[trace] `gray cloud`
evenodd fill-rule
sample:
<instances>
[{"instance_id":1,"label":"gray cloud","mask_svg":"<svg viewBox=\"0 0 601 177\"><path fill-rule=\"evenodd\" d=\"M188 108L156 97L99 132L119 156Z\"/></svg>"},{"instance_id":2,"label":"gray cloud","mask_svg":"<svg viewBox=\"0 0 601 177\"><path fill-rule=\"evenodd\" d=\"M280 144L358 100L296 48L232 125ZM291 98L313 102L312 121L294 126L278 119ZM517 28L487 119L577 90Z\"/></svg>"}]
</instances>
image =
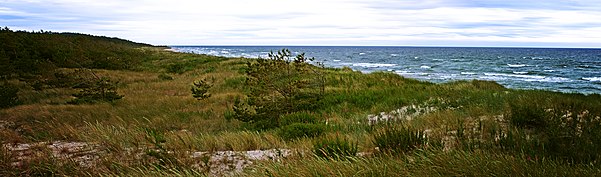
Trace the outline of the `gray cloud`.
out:
<instances>
[{"instance_id":1,"label":"gray cloud","mask_svg":"<svg viewBox=\"0 0 601 177\"><path fill-rule=\"evenodd\" d=\"M276 3L268 0L247 1L235 0L205 1L183 0L179 1L107 0L100 1L84 0L0 0L0 24L18 29L35 30L71 31L121 37L142 42L158 44L195 44L228 45L244 44L265 45L280 44L291 45L464 45L509 46L513 44L521 46L528 45L601 47L601 22L597 22L601 17L601 5L591 0L573 0L559 1L537 0L350 0L281 0Z\"/></svg>"}]
</instances>

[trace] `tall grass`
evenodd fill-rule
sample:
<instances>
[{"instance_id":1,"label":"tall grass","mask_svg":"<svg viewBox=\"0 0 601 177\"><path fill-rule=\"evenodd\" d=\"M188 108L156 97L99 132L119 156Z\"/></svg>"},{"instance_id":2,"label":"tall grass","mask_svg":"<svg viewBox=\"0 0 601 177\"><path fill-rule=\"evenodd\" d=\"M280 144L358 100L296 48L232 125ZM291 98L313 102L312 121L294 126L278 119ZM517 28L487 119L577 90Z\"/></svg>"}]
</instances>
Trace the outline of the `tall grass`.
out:
<instances>
[{"instance_id":1,"label":"tall grass","mask_svg":"<svg viewBox=\"0 0 601 177\"><path fill-rule=\"evenodd\" d=\"M241 175L260 176L268 175L279 176L494 176L598 176L601 138L601 96L559 93L536 90L519 90L507 89L494 82L484 81L461 81L443 84L434 84L406 78L393 73L379 72L365 74L347 69L321 69L326 81L325 94L315 104L320 106L313 109L281 117L279 124L292 127L262 131L255 131L244 123L231 118L235 98L246 94L244 70L247 59L224 58L202 55L172 53L153 49L140 49L149 55L136 71L92 70L101 77L107 77L120 81L117 92L125 96L117 102L82 105L66 105L74 90L52 88L37 90L23 86L18 93L23 105L0 110L0 139L3 144L61 140L100 143L106 152L98 165L92 168L82 168L68 164L60 165L57 159L41 158L21 168L11 165L15 155L3 150L0 156L0 170L4 176L46 174L83 176L92 175L121 176L185 176L207 175L204 171L191 167L192 161L186 153L201 151L240 151L281 148L310 152L325 146L338 146L354 151L342 155L350 157L345 160L335 160L307 155L292 157L282 162L261 162ZM385 113L410 105L437 108L432 112L420 115L410 120L368 125L367 115ZM147 139L149 129L164 139L160 145L178 161L179 165L157 164L158 156L135 159L136 155L157 146ZM214 81L208 91L213 96L200 100L191 97L190 84L199 79L210 79ZM356 152L363 154L374 153L376 149L405 152L394 155L385 153L377 156L351 157ZM170 73L171 79L159 79L160 73ZM386 131L387 126L412 128ZM439 142L443 145L422 148Z\"/></svg>"},{"instance_id":2,"label":"tall grass","mask_svg":"<svg viewBox=\"0 0 601 177\"><path fill-rule=\"evenodd\" d=\"M510 154L482 152L475 152L457 151L445 152L438 150L429 150L427 151L418 151L404 156L355 157L352 161L335 161L324 158L314 157L299 159L292 159L281 163L273 162L263 162L255 167L248 170L246 176L551 176L598 176L601 172L596 165L571 165L564 161L542 160L535 161L514 156Z\"/></svg>"}]
</instances>

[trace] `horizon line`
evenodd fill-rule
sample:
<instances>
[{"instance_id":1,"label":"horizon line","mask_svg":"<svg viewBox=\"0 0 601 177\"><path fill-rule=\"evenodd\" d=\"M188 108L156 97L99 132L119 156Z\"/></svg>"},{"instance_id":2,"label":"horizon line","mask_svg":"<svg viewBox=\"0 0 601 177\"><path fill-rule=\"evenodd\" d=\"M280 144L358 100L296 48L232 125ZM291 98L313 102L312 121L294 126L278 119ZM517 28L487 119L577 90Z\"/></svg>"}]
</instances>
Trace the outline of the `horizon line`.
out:
<instances>
[{"instance_id":1,"label":"horizon line","mask_svg":"<svg viewBox=\"0 0 601 177\"><path fill-rule=\"evenodd\" d=\"M236 45L216 45L188 44L183 45L158 45L156 46L179 47L395 47L418 48L520 48L543 49L601 49L601 47L583 47L575 46L577 47L557 46L449 46L427 45L293 45L295 44L289 45L260 45L262 44L255 45L248 45L244 44Z\"/></svg>"}]
</instances>

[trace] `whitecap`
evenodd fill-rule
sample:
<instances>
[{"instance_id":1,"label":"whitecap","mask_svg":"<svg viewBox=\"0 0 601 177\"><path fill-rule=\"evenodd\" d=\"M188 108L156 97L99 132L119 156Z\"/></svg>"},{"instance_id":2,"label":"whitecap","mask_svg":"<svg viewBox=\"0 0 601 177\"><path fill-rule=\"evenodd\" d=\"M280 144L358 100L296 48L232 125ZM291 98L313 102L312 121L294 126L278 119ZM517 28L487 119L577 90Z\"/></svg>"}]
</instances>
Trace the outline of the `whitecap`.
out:
<instances>
[{"instance_id":1,"label":"whitecap","mask_svg":"<svg viewBox=\"0 0 601 177\"><path fill-rule=\"evenodd\" d=\"M538 79L544 79L545 77L546 76L529 75L524 75L510 74L494 73L483 73L487 76L496 76L513 77L521 78Z\"/></svg>"},{"instance_id":2,"label":"whitecap","mask_svg":"<svg viewBox=\"0 0 601 177\"><path fill-rule=\"evenodd\" d=\"M366 54L362 52L360 53L358 54L360 55L364 55Z\"/></svg>"},{"instance_id":3,"label":"whitecap","mask_svg":"<svg viewBox=\"0 0 601 177\"><path fill-rule=\"evenodd\" d=\"M479 79L486 80L490 80L497 81L504 80L508 79L506 77L492 76L480 76Z\"/></svg>"},{"instance_id":4,"label":"whitecap","mask_svg":"<svg viewBox=\"0 0 601 177\"><path fill-rule=\"evenodd\" d=\"M543 70L546 72L555 72L555 70Z\"/></svg>"},{"instance_id":5,"label":"whitecap","mask_svg":"<svg viewBox=\"0 0 601 177\"><path fill-rule=\"evenodd\" d=\"M414 59L419 59L419 57L414 57Z\"/></svg>"},{"instance_id":6,"label":"whitecap","mask_svg":"<svg viewBox=\"0 0 601 177\"><path fill-rule=\"evenodd\" d=\"M514 74L518 74L523 75L524 74L528 74L528 72L514 71L513 72Z\"/></svg>"},{"instance_id":7,"label":"whitecap","mask_svg":"<svg viewBox=\"0 0 601 177\"><path fill-rule=\"evenodd\" d=\"M400 55L398 54L390 54L390 56L396 57Z\"/></svg>"},{"instance_id":8,"label":"whitecap","mask_svg":"<svg viewBox=\"0 0 601 177\"><path fill-rule=\"evenodd\" d=\"M581 79L593 82L601 82L601 77L584 77Z\"/></svg>"},{"instance_id":9,"label":"whitecap","mask_svg":"<svg viewBox=\"0 0 601 177\"><path fill-rule=\"evenodd\" d=\"M527 65L523 64L506 64L510 67L524 67Z\"/></svg>"},{"instance_id":10,"label":"whitecap","mask_svg":"<svg viewBox=\"0 0 601 177\"><path fill-rule=\"evenodd\" d=\"M431 73L423 73L421 72L415 73L407 71L395 71L397 74L405 76L413 76L411 75L416 76L414 75L421 76L426 76L430 74Z\"/></svg>"},{"instance_id":11,"label":"whitecap","mask_svg":"<svg viewBox=\"0 0 601 177\"><path fill-rule=\"evenodd\" d=\"M422 65L424 66L420 66L420 68L425 69L431 69L431 67L430 66Z\"/></svg>"},{"instance_id":12,"label":"whitecap","mask_svg":"<svg viewBox=\"0 0 601 177\"><path fill-rule=\"evenodd\" d=\"M498 77L512 78L516 78L523 81L532 82L572 82L572 80L568 78L558 77L549 77L534 75L522 75L512 74L492 73L483 73L487 76Z\"/></svg>"},{"instance_id":13,"label":"whitecap","mask_svg":"<svg viewBox=\"0 0 601 177\"><path fill-rule=\"evenodd\" d=\"M353 63L352 66L361 67L370 68L385 67L389 67L396 66L396 64L390 64L374 63Z\"/></svg>"},{"instance_id":14,"label":"whitecap","mask_svg":"<svg viewBox=\"0 0 601 177\"><path fill-rule=\"evenodd\" d=\"M474 75L477 73L471 72L462 72L459 74L466 75Z\"/></svg>"},{"instance_id":15,"label":"whitecap","mask_svg":"<svg viewBox=\"0 0 601 177\"><path fill-rule=\"evenodd\" d=\"M332 60L335 62L340 62L342 60Z\"/></svg>"},{"instance_id":16,"label":"whitecap","mask_svg":"<svg viewBox=\"0 0 601 177\"><path fill-rule=\"evenodd\" d=\"M533 82L550 82L554 83L567 82L572 82L572 80L568 78L558 77L547 77L543 79L527 79L524 81Z\"/></svg>"}]
</instances>

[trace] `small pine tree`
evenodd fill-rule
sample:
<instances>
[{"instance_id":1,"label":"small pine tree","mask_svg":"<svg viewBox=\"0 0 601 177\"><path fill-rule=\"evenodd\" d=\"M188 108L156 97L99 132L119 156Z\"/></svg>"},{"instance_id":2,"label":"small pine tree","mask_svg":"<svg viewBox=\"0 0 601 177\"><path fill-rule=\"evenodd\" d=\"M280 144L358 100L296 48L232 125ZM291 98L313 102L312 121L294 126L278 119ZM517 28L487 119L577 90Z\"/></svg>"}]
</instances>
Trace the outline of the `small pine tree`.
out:
<instances>
[{"instance_id":1,"label":"small pine tree","mask_svg":"<svg viewBox=\"0 0 601 177\"><path fill-rule=\"evenodd\" d=\"M199 100L202 100L210 97L211 95L208 91L213 85L205 80L206 79L202 79L194 82L191 89L192 95L195 98Z\"/></svg>"},{"instance_id":2,"label":"small pine tree","mask_svg":"<svg viewBox=\"0 0 601 177\"><path fill-rule=\"evenodd\" d=\"M18 105L20 102L17 94L19 90L17 87L8 84L4 84L0 83L0 108L6 108Z\"/></svg>"},{"instance_id":3,"label":"small pine tree","mask_svg":"<svg viewBox=\"0 0 601 177\"><path fill-rule=\"evenodd\" d=\"M117 88L118 82L112 81L108 77L103 77L87 83L77 86L81 89L79 93L72 95L76 98L69 103L76 104L85 103L108 102L112 102L119 99L123 98L123 95L119 95L116 90Z\"/></svg>"},{"instance_id":4,"label":"small pine tree","mask_svg":"<svg viewBox=\"0 0 601 177\"><path fill-rule=\"evenodd\" d=\"M271 52L268 59L259 59L248 62L246 71L247 79L245 83L249 91L244 101L247 107L238 107L243 105L240 101L234 112L241 115L235 117L236 119L253 124L264 124L259 127L264 127L271 128L279 126L279 119L281 115L314 109L318 105L317 103L323 94L323 80L315 67L308 63L313 58L307 58L302 54L293 57L291 51L284 49L275 53Z\"/></svg>"}]
</instances>

